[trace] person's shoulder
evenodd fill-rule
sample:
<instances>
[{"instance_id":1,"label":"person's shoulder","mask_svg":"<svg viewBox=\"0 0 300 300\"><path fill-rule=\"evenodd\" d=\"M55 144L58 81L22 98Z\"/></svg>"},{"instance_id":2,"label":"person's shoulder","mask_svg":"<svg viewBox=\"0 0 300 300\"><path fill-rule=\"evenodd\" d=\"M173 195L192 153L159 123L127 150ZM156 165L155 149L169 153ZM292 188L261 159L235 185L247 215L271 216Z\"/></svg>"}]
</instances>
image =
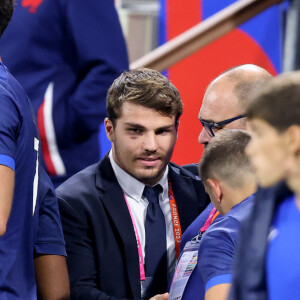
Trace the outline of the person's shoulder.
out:
<instances>
[{"instance_id":1,"label":"person's shoulder","mask_svg":"<svg viewBox=\"0 0 300 300\"><path fill-rule=\"evenodd\" d=\"M1 62L1 59L0 61L0 82L3 83L7 82L8 70L6 66Z\"/></svg>"},{"instance_id":2,"label":"person's shoulder","mask_svg":"<svg viewBox=\"0 0 300 300\"><path fill-rule=\"evenodd\" d=\"M2 63L0 61L0 92L1 94L6 96L16 107L19 107L20 112L24 113L24 106L28 106L29 102L28 98L22 86L9 71L6 66Z\"/></svg>"},{"instance_id":3,"label":"person's shoulder","mask_svg":"<svg viewBox=\"0 0 300 300\"><path fill-rule=\"evenodd\" d=\"M189 226L183 234L182 236L181 245L180 245L182 250L187 242L191 240L198 235L200 228L202 228L202 227L207 219L213 207L213 204L210 202L203 212L199 214L199 215Z\"/></svg>"},{"instance_id":4,"label":"person's shoulder","mask_svg":"<svg viewBox=\"0 0 300 300\"><path fill-rule=\"evenodd\" d=\"M218 232L224 232L229 233L234 229L235 229L240 226L240 221L237 219L231 216L226 216L226 215L216 219L209 227L206 233L208 235Z\"/></svg>"},{"instance_id":5,"label":"person's shoulder","mask_svg":"<svg viewBox=\"0 0 300 300\"><path fill-rule=\"evenodd\" d=\"M197 266L201 272L203 281L205 282L209 279L215 276L223 274L230 274L232 267L233 257L238 245L239 222L233 218L222 217L212 223L209 227L205 233L204 233L200 242L198 254L198 260L199 266Z\"/></svg>"},{"instance_id":6,"label":"person's shoulder","mask_svg":"<svg viewBox=\"0 0 300 300\"><path fill-rule=\"evenodd\" d=\"M7 69L5 65L0 61L0 94L3 95L10 97L11 97L9 90L8 79L8 74L9 74Z\"/></svg>"},{"instance_id":7,"label":"person's shoulder","mask_svg":"<svg viewBox=\"0 0 300 300\"><path fill-rule=\"evenodd\" d=\"M14 85L17 85L19 89L21 87L17 81L12 75L9 71L7 67L0 61L0 82L1 86L5 89L7 93L11 93L12 89L13 89Z\"/></svg>"},{"instance_id":8,"label":"person's shoulder","mask_svg":"<svg viewBox=\"0 0 300 300\"><path fill-rule=\"evenodd\" d=\"M97 169L100 162L91 165L70 177L58 187L57 186L56 193L58 199L62 199L66 200L70 198L71 199L81 199L79 195L87 194L91 194L95 188L96 174Z\"/></svg>"},{"instance_id":9,"label":"person's shoulder","mask_svg":"<svg viewBox=\"0 0 300 300\"><path fill-rule=\"evenodd\" d=\"M193 166L194 164L187 165L181 166L178 165L173 162L169 162L169 166L173 171L179 175L186 177L189 177L196 180L201 181L199 176L198 175L195 171L196 166ZM196 163L195 165L197 165Z\"/></svg>"},{"instance_id":10,"label":"person's shoulder","mask_svg":"<svg viewBox=\"0 0 300 300\"><path fill-rule=\"evenodd\" d=\"M235 206L224 216L226 216L225 218L231 219L235 219L237 222L242 223L249 218L253 209L255 201L255 194L253 194Z\"/></svg>"},{"instance_id":11,"label":"person's shoulder","mask_svg":"<svg viewBox=\"0 0 300 300\"><path fill-rule=\"evenodd\" d=\"M202 181L200 177L195 175L187 169L172 162L170 162L169 165L169 175L172 183L174 183L174 187L175 189L175 185L179 185L182 189L184 184L186 187L187 191L191 191L191 196L192 194L197 195L196 196L198 200L199 206L198 214L202 212L207 206L210 202L209 196L208 195L205 191L205 189ZM196 194L193 193L194 190Z\"/></svg>"},{"instance_id":12,"label":"person's shoulder","mask_svg":"<svg viewBox=\"0 0 300 300\"><path fill-rule=\"evenodd\" d=\"M208 229L205 233L203 237L204 241L205 239L205 244L212 245L217 241L219 242L217 243L226 242L224 241L229 242L235 245L238 238L239 233L241 224L240 220L237 219L231 216L226 216L226 215L217 219L210 225Z\"/></svg>"},{"instance_id":13,"label":"person's shoulder","mask_svg":"<svg viewBox=\"0 0 300 300\"><path fill-rule=\"evenodd\" d=\"M249 197L241 202L225 215L218 219L216 219L214 223L210 225L210 226L206 233L208 239L220 239L231 240L235 244L237 242L241 228L245 223L247 223L252 212L254 204L254 194Z\"/></svg>"},{"instance_id":14,"label":"person's shoulder","mask_svg":"<svg viewBox=\"0 0 300 300\"><path fill-rule=\"evenodd\" d=\"M205 224L205 222L209 216L210 213L213 208L214 207L212 203L210 202L205 209L193 222L190 226L191 227L197 228L198 231L196 232L198 233L200 228Z\"/></svg>"},{"instance_id":15,"label":"person's shoulder","mask_svg":"<svg viewBox=\"0 0 300 300\"><path fill-rule=\"evenodd\" d=\"M262 207L263 205L264 207L266 202L280 203L282 201L293 194L292 192L288 187L285 181L282 181L273 186L266 188L258 188L258 190L255 196L255 199L256 205Z\"/></svg>"},{"instance_id":16,"label":"person's shoulder","mask_svg":"<svg viewBox=\"0 0 300 300\"><path fill-rule=\"evenodd\" d=\"M284 181L282 181L273 186L266 188L261 188L260 186L254 196L252 207L251 211L247 219L242 226L244 231L250 231L256 228L264 227L268 225L277 206L287 197L292 194L292 193ZM241 238L244 239L244 237L242 234Z\"/></svg>"},{"instance_id":17,"label":"person's shoulder","mask_svg":"<svg viewBox=\"0 0 300 300\"><path fill-rule=\"evenodd\" d=\"M192 173L193 175L198 176L199 176L198 163L192 163L188 164L182 165L182 168Z\"/></svg>"}]
</instances>

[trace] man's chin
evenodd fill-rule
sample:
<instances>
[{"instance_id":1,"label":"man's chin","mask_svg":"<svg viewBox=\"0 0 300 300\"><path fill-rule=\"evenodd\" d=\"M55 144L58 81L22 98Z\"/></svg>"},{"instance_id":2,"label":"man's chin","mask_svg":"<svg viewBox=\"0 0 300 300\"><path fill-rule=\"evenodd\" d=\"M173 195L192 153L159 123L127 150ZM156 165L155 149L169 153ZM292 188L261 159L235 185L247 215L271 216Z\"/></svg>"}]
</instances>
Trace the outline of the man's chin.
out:
<instances>
[{"instance_id":1,"label":"man's chin","mask_svg":"<svg viewBox=\"0 0 300 300\"><path fill-rule=\"evenodd\" d=\"M154 185L160 180L163 175L165 168L163 171L159 170L148 170L150 169L146 170L141 174L140 175L137 179L145 184L153 186Z\"/></svg>"}]
</instances>

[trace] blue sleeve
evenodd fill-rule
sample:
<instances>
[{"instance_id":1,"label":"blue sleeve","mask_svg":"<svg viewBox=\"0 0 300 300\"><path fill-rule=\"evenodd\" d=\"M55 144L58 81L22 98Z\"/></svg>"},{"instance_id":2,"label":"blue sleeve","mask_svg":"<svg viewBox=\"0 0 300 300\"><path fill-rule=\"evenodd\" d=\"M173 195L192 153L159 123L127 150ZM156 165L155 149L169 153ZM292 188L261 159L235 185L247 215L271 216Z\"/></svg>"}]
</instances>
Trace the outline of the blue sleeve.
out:
<instances>
[{"instance_id":1,"label":"blue sleeve","mask_svg":"<svg viewBox=\"0 0 300 300\"><path fill-rule=\"evenodd\" d=\"M234 259L237 247L237 239L238 239L240 223L236 219L229 217L221 219L219 222L213 224L204 235L201 243L199 249L197 271L199 272L204 284L205 290L215 285L226 283L231 283L231 281L234 263Z\"/></svg>"},{"instance_id":2,"label":"blue sleeve","mask_svg":"<svg viewBox=\"0 0 300 300\"><path fill-rule=\"evenodd\" d=\"M100 123L106 115L105 103L107 91L114 79L118 77L122 71L129 69L126 46L113 0L98 1L96 0L68 0L66 8L67 31L74 44L77 55L79 68L78 72L80 80L75 92L70 97L69 102L73 111L69 114L75 118L72 123L79 127L74 129L77 135L86 137L87 132L98 131Z\"/></svg>"},{"instance_id":3,"label":"blue sleeve","mask_svg":"<svg viewBox=\"0 0 300 300\"><path fill-rule=\"evenodd\" d=\"M222 274L224 275L220 275L213 277L207 281L205 288L205 292L210 288L217 285L222 284L227 284L225 283L231 284L232 280L232 274Z\"/></svg>"},{"instance_id":4,"label":"blue sleeve","mask_svg":"<svg viewBox=\"0 0 300 300\"><path fill-rule=\"evenodd\" d=\"M36 233L35 242L35 253L40 254L59 255L66 256L65 243L63 235L57 201L54 189L51 181L43 168L41 168L39 182L39 209L38 228Z\"/></svg>"},{"instance_id":5,"label":"blue sleeve","mask_svg":"<svg viewBox=\"0 0 300 300\"><path fill-rule=\"evenodd\" d=\"M1 85L0 88L0 141L0 164L5 165L15 170L15 158L16 146L22 120L17 107L8 92Z\"/></svg>"}]
</instances>

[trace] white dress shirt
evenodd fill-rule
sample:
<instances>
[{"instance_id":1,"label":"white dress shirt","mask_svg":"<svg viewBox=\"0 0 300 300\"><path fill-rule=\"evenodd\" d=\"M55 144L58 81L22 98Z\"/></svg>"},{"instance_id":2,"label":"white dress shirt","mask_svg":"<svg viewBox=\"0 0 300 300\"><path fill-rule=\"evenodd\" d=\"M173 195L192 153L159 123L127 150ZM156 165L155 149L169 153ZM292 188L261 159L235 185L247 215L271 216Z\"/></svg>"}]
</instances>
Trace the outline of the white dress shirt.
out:
<instances>
[{"instance_id":1,"label":"white dress shirt","mask_svg":"<svg viewBox=\"0 0 300 300\"><path fill-rule=\"evenodd\" d=\"M125 195L133 216L137 229L141 244L144 261L145 261L145 224L148 201L143 195L145 184L139 181L127 173L117 165L113 158L112 152L110 151L109 157L115 176ZM168 192L168 165L162 177L158 182L163 188L163 192L159 196L159 203L165 217L166 229L167 254L168 262L168 279L174 270L176 260L174 236L173 229L172 218L170 208Z\"/></svg>"}]
</instances>

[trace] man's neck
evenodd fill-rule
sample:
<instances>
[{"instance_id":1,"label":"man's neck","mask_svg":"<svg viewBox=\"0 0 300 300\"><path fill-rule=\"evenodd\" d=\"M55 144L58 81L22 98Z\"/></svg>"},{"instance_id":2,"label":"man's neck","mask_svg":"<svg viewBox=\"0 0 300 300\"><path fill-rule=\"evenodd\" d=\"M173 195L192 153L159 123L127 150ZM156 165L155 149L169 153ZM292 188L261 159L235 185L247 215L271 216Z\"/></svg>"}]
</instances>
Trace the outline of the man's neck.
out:
<instances>
[{"instance_id":1,"label":"man's neck","mask_svg":"<svg viewBox=\"0 0 300 300\"><path fill-rule=\"evenodd\" d=\"M300 210L300 169L298 169L295 173L286 180L286 182L289 188L296 196L296 203L299 210Z\"/></svg>"},{"instance_id":2,"label":"man's neck","mask_svg":"<svg viewBox=\"0 0 300 300\"><path fill-rule=\"evenodd\" d=\"M254 180L249 180L249 184L246 184L244 188L238 189L230 189L229 193L228 191L225 199L228 204L226 208L224 208L224 214L228 213L233 207L241 202L247 198L251 195L255 193L257 189L257 187Z\"/></svg>"},{"instance_id":3,"label":"man's neck","mask_svg":"<svg viewBox=\"0 0 300 300\"><path fill-rule=\"evenodd\" d=\"M139 180L128 173L119 166L115 161L112 154L112 151L110 151L109 156L110 161L115 175L119 184L124 191L128 194L141 194L143 190L146 183ZM157 182L152 185L154 185L158 183L163 187L164 191L169 189L168 188L168 172L169 168L167 164L164 172L160 178Z\"/></svg>"}]
</instances>

